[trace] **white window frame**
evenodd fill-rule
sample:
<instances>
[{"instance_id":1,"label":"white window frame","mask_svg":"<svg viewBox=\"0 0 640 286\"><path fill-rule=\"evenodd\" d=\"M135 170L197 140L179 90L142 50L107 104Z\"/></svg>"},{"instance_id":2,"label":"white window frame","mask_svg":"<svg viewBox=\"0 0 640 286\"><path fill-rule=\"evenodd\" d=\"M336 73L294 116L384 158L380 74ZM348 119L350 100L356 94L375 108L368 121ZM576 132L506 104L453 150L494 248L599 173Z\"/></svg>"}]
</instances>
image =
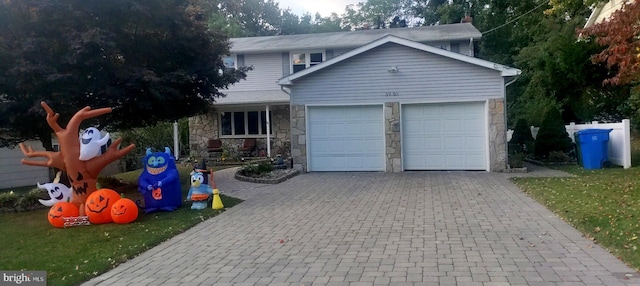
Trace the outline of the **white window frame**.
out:
<instances>
[{"instance_id":1,"label":"white window frame","mask_svg":"<svg viewBox=\"0 0 640 286\"><path fill-rule=\"evenodd\" d=\"M290 66L290 73L293 74L294 72L293 65L294 67L293 59L293 55L296 54L305 54L305 69L311 67L311 54L321 53L322 55L322 62L313 64L319 64L326 61L327 60L326 55L326 51L324 50L312 50L310 51L306 51L290 52L289 56Z\"/></svg>"},{"instance_id":2,"label":"white window frame","mask_svg":"<svg viewBox=\"0 0 640 286\"><path fill-rule=\"evenodd\" d=\"M233 54L225 56L223 56L222 59L224 65L224 60L225 58L229 58L233 59L233 63L234 63L233 69L237 69L238 68L237 63L237 55ZM225 67L229 68L231 67L227 67L225 64Z\"/></svg>"},{"instance_id":3,"label":"white window frame","mask_svg":"<svg viewBox=\"0 0 640 286\"><path fill-rule=\"evenodd\" d=\"M261 138L267 135L267 130L262 130L262 118L261 113L267 111L258 109L252 109L250 110L227 110L218 112L218 118L219 138ZM258 134L249 134L249 128L248 113L251 112L258 112ZM244 117L244 128L245 134L235 135L235 117L233 113L243 113ZM222 123L222 119L223 113L231 113L231 135L223 135L222 132L223 128ZM274 136L271 133L270 136ZM271 115L271 112L268 114ZM271 120L268 121L271 122Z\"/></svg>"}]
</instances>

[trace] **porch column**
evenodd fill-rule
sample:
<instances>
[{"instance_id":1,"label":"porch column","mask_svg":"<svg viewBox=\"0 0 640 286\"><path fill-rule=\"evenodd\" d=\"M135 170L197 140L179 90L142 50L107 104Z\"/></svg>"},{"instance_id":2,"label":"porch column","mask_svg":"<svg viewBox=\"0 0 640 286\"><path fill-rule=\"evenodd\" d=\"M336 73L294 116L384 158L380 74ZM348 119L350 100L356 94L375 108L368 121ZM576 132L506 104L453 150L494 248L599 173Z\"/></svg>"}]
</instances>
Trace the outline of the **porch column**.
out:
<instances>
[{"instance_id":1,"label":"porch column","mask_svg":"<svg viewBox=\"0 0 640 286\"><path fill-rule=\"evenodd\" d=\"M266 142L267 154L268 158L271 158L271 154L270 137L271 133L270 126L270 106L268 105L266 105L266 131L267 135Z\"/></svg>"}]
</instances>

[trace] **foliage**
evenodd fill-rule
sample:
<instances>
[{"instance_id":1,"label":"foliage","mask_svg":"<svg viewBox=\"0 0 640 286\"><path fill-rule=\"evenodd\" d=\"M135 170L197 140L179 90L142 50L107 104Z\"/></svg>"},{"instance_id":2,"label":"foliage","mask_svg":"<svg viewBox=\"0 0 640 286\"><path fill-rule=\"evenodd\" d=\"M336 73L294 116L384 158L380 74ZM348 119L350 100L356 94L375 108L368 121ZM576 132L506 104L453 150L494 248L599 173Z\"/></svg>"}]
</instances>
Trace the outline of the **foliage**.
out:
<instances>
[{"instance_id":1,"label":"foliage","mask_svg":"<svg viewBox=\"0 0 640 286\"><path fill-rule=\"evenodd\" d=\"M142 159L145 155L147 147L153 150L164 150L165 147L169 147L173 151L174 145L173 136L173 122L161 122L153 126L132 129L124 131L119 134L123 139L123 144L136 144L136 148L131 152L124 156L123 160L125 164L125 171L141 168ZM188 119L185 118L178 121L180 157L189 155Z\"/></svg>"},{"instance_id":2,"label":"foliage","mask_svg":"<svg viewBox=\"0 0 640 286\"><path fill-rule=\"evenodd\" d=\"M21 193L11 191L2 193L0 193L0 211L26 211L43 208L45 207L37 200L39 199L48 199L47 191L40 189L36 188L32 188L30 191Z\"/></svg>"},{"instance_id":3,"label":"foliage","mask_svg":"<svg viewBox=\"0 0 640 286\"><path fill-rule=\"evenodd\" d=\"M640 29L638 29L640 22L640 1L630 1L624 3L621 9L613 12L609 20L601 23L596 24L581 31L586 36L592 36L599 45L606 46L603 51L593 56L592 60L596 63L602 63L612 70L614 76L606 79L604 83L616 85L633 84L640 84Z\"/></svg>"},{"instance_id":4,"label":"foliage","mask_svg":"<svg viewBox=\"0 0 640 286\"><path fill-rule=\"evenodd\" d=\"M508 156L509 166L512 168L523 168L524 166L524 164L525 154L521 153L517 153L515 154L511 154Z\"/></svg>"},{"instance_id":5,"label":"foliage","mask_svg":"<svg viewBox=\"0 0 640 286\"><path fill-rule=\"evenodd\" d=\"M389 26L400 27L400 22L403 21L406 27L406 20L410 17L412 1L406 0L368 0L365 2L359 2L357 5L351 4L346 7L343 19L345 25L351 29L383 29Z\"/></svg>"},{"instance_id":6,"label":"foliage","mask_svg":"<svg viewBox=\"0 0 640 286\"><path fill-rule=\"evenodd\" d=\"M511 139L509 142L509 152L513 154L516 153L529 153L533 150L530 148L533 147L531 143L533 143L534 139L531 133L531 130L528 124L526 119L522 118L516 122Z\"/></svg>"},{"instance_id":7,"label":"foliage","mask_svg":"<svg viewBox=\"0 0 640 286\"><path fill-rule=\"evenodd\" d=\"M568 153L572 148L572 141L566 131L565 125L561 118L560 113L556 108L552 108L547 112L536 137L535 144L534 153L537 158L544 159L549 158L549 154L554 151L558 151Z\"/></svg>"},{"instance_id":8,"label":"foliage","mask_svg":"<svg viewBox=\"0 0 640 286\"><path fill-rule=\"evenodd\" d=\"M595 170L585 170L577 166L568 166L560 168L577 176L576 177L554 178L516 178L513 182L525 192L584 234L584 236L603 247L632 267L636 269L640 268L640 247L638 221L640 210L637 205L640 201L640 168L624 169L618 168Z\"/></svg>"},{"instance_id":9,"label":"foliage","mask_svg":"<svg viewBox=\"0 0 640 286\"><path fill-rule=\"evenodd\" d=\"M539 35L535 36L534 41L530 46L524 47L516 57L516 64L524 71L520 80L526 83L522 96L518 96L515 100L520 109L529 111L529 115L540 106L530 105L536 104L543 98L547 98L551 102L556 101L559 107L563 110L563 120L568 121L588 122L595 119L618 120L626 117L628 112L620 108L627 105L628 94L618 88L604 87L599 83L607 77L608 71L601 65L592 64L589 60L592 54L596 53L602 49L592 42L579 41L575 32L575 28L583 26L584 19L565 20L549 17L545 17L542 21L544 28ZM526 101L532 99L530 103Z\"/></svg>"},{"instance_id":10,"label":"foliage","mask_svg":"<svg viewBox=\"0 0 640 286\"><path fill-rule=\"evenodd\" d=\"M251 164L244 166L239 170L239 174L248 177L260 177L264 175L273 171L273 165L269 162L261 162L263 163L255 164Z\"/></svg>"},{"instance_id":11,"label":"foliage","mask_svg":"<svg viewBox=\"0 0 640 286\"><path fill-rule=\"evenodd\" d=\"M225 69L221 57L228 54L229 45L226 36L207 27L207 7L197 0L166 0L158 1L124 0L112 1L82 0L12 1L0 2L0 110L0 133L4 136L0 142L4 146L31 139L40 139L47 150L51 150L50 131L43 119L45 114L39 105L41 101L47 101L60 115L64 123L79 109L85 106L115 108L112 114L87 122L81 127L97 126L101 129L117 130L152 125L160 121L173 120L206 112L217 96L223 95L221 90L245 77L245 68L220 71Z\"/></svg>"}]
</instances>

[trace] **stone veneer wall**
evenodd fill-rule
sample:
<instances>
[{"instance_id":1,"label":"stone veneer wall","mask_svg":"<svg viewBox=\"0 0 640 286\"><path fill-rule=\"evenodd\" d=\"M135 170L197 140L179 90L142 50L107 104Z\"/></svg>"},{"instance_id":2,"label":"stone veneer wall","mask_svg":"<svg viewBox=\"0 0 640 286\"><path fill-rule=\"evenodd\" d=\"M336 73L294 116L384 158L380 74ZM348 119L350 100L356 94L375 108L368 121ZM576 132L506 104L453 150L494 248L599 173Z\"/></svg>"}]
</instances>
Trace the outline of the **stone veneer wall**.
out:
<instances>
[{"instance_id":1,"label":"stone veneer wall","mask_svg":"<svg viewBox=\"0 0 640 286\"><path fill-rule=\"evenodd\" d=\"M293 163L294 169L304 172L308 171L307 170L306 145L306 126L305 117L306 113L304 105L291 105L291 118L290 122L291 126L291 156L293 159Z\"/></svg>"},{"instance_id":2,"label":"stone veneer wall","mask_svg":"<svg viewBox=\"0 0 640 286\"><path fill-rule=\"evenodd\" d=\"M506 134L506 127L505 116L504 99L488 99L489 133L489 147L490 169L491 172L497 172L505 170L507 165Z\"/></svg>"},{"instance_id":3,"label":"stone veneer wall","mask_svg":"<svg viewBox=\"0 0 640 286\"><path fill-rule=\"evenodd\" d=\"M385 150L386 162L386 172L402 172L401 148L400 121L400 106L398 102L387 102L384 107L385 125L385 140L386 146Z\"/></svg>"},{"instance_id":4,"label":"stone veneer wall","mask_svg":"<svg viewBox=\"0 0 640 286\"><path fill-rule=\"evenodd\" d=\"M197 158L208 157L206 149L207 141L213 138L219 138L223 141L223 145L227 148L236 148L244 143L242 138L220 138L219 132L219 112L217 108L210 112L205 114L189 118L189 140L191 155ZM272 156L282 153L285 157L289 157L290 143L289 105L281 105L279 106L271 106L270 110L273 142ZM257 135L257 150L266 150L266 136L262 135Z\"/></svg>"}]
</instances>

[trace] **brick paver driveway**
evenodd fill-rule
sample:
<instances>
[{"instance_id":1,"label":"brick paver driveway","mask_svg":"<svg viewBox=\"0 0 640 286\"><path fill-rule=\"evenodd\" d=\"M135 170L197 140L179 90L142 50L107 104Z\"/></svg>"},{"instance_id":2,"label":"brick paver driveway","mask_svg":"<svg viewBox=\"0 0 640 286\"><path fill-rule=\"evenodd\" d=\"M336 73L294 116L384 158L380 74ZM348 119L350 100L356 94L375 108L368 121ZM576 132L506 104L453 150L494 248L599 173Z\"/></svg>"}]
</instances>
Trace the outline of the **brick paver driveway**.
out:
<instances>
[{"instance_id":1,"label":"brick paver driveway","mask_svg":"<svg viewBox=\"0 0 640 286\"><path fill-rule=\"evenodd\" d=\"M521 192L502 174L479 172L407 172L403 173L306 173L278 185L257 185L238 182L220 175L218 185L221 191L246 198L244 202L102 275L90 281L88 285L399 285L617 285L640 284L638 274Z\"/></svg>"}]
</instances>

